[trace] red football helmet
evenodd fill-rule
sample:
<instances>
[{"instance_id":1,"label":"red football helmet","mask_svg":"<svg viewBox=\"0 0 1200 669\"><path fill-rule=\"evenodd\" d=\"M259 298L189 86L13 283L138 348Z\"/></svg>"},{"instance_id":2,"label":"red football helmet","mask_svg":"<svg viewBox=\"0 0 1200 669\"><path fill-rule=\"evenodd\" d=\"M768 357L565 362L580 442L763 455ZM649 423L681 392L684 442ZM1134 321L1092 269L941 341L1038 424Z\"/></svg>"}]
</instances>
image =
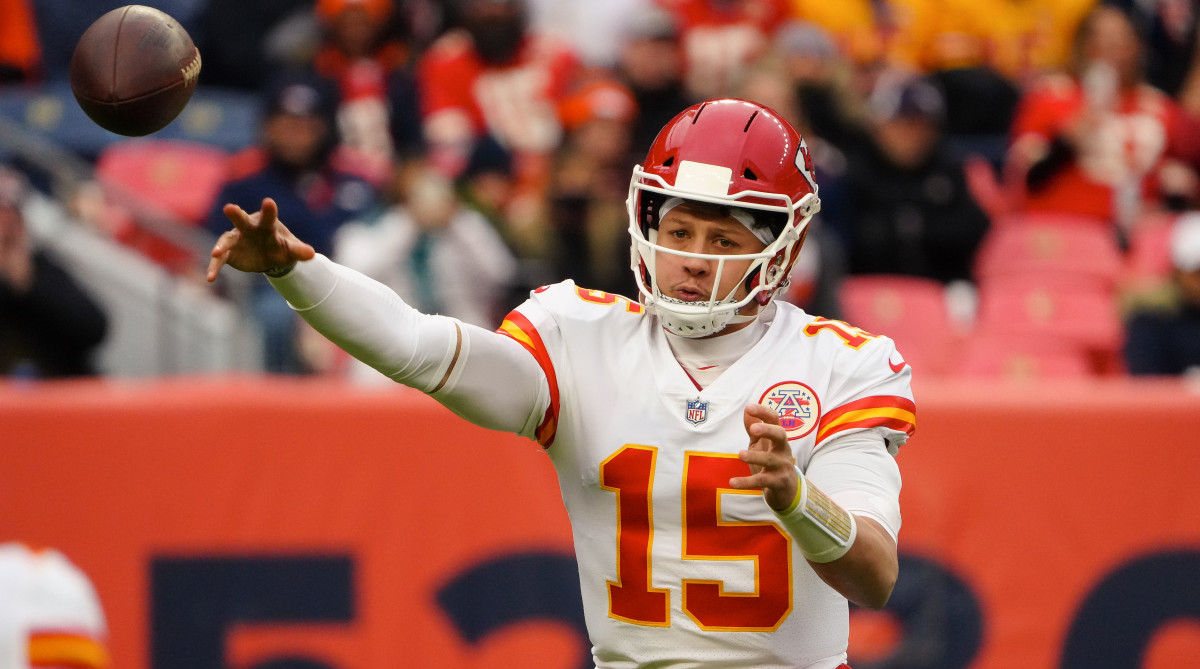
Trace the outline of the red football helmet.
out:
<instances>
[{"instance_id":1,"label":"red football helmet","mask_svg":"<svg viewBox=\"0 0 1200 669\"><path fill-rule=\"evenodd\" d=\"M753 319L736 313L753 299L764 306L785 283L804 239L810 219L821 207L807 145L798 132L774 111L755 102L733 99L709 100L686 109L665 126L652 145L643 164L634 167L627 204L630 221L632 265L643 303L657 314L669 331L685 337L702 337L719 331L730 323ZM656 242L661 207L672 197L731 206L739 220L751 215L756 228L769 227L767 248L756 254L729 256L684 253L659 246ZM718 260L716 285L720 284L721 261L754 259L739 284L746 286L747 296L735 300L736 288L727 296L712 295L708 301L686 302L660 294L654 270L656 252Z\"/></svg>"}]
</instances>

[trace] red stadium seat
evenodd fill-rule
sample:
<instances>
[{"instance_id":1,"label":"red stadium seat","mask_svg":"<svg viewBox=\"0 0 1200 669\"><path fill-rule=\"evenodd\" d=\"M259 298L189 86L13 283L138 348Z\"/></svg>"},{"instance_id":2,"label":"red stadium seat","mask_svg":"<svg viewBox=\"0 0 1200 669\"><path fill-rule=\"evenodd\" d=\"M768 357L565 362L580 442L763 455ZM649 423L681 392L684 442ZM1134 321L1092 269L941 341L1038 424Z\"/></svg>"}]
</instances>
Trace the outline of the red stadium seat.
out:
<instances>
[{"instance_id":1,"label":"red stadium seat","mask_svg":"<svg viewBox=\"0 0 1200 669\"><path fill-rule=\"evenodd\" d=\"M200 240L201 226L227 177L228 157L223 150L204 144L184 141L144 138L119 141L106 147L97 159L96 179L104 188L109 208L124 221L112 231L114 238L174 272L186 273L196 265L198 256L208 242Z\"/></svg>"},{"instance_id":2,"label":"red stadium seat","mask_svg":"<svg viewBox=\"0 0 1200 669\"><path fill-rule=\"evenodd\" d=\"M1056 282L1072 281L1082 286L1113 288L1117 283L1124 268L1124 259L1112 227L1108 225L1096 225L1092 219L1042 215L992 227L982 242L975 262L975 278L981 286L993 281L1026 276L1052 276Z\"/></svg>"},{"instance_id":3,"label":"red stadium seat","mask_svg":"<svg viewBox=\"0 0 1200 669\"><path fill-rule=\"evenodd\" d=\"M109 189L124 197L136 198L141 205L155 208L191 225L201 225L227 177L227 153L210 145L176 140L137 139L118 142L105 148L97 159L97 179Z\"/></svg>"},{"instance_id":4,"label":"red stadium seat","mask_svg":"<svg viewBox=\"0 0 1200 669\"><path fill-rule=\"evenodd\" d=\"M900 353L918 373L927 371L936 374L944 370L948 354L952 349L957 336L946 306L944 286L936 280L914 277L890 275L855 275L844 278L839 288L839 299L845 320L855 326L877 335L886 335L894 340Z\"/></svg>"},{"instance_id":5,"label":"red stadium seat","mask_svg":"<svg viewBox=\"0 0 1200 669\"><path fill-rule=\"evenodd\" d=\"M1055 225L1089 227L1112 231L1114 227L1113 223L1106 219L1090 215L1064 212L1040 211L1029 211L1012 209L992 221L994 227L1017 227L1035 225Z\"/></svg>"},{"instance_id":6,"label":"red stadium seat","mask_svg":"<svg viewBox=\"0 0 1200 669\"><path fill-rule=\"evenodd\" d=\"M1009 336L982 334L964 340L952 370L953 376L979 378L1030 379L1055 378L1079 378L1094 375L1094 369L1091 358L1086 351L1061 340L1034 336Z\"/></svg>"},{"instance_id":7,"label":"red stadium seat","mask_svg":"<svg viewBox=\"0 0 1200 669\"><path fill-rule=\"evenodd\" d=\"M1113 290L1082 285L1070 278L1043 275L996 280L980 286L979 312L975 328L975 334L1004 337L1032 336L1061 341L1101 354L1119 350L1123 339L1123 325L1120 318L1118 301Z\"/></svg>"}]
</instances>

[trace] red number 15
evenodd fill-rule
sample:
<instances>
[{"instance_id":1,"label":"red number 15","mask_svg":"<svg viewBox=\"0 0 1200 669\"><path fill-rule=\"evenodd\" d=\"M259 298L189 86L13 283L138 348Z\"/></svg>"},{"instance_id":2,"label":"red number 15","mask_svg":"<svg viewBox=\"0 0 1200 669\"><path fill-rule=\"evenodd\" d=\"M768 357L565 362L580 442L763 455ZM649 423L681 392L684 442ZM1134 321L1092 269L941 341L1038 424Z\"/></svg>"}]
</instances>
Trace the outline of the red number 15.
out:
<instances>
[{"instance_id":1,"label":"red number 15","mask_svg":"<svg viewBox=\"0 0 1200 669\"><path fill-rule=\"evenodd\" d=\"M683 579L682 584L682 609L704 631L773 631L785 620L792 608L791 540L783 529L771 521L727 521L722 517L721 500L724 494L762 494L758 490L744 491L727 487L730 477L746 475L747 466L734 455L690 452L685 455L682 540L682 560L751 561L755 564L755 591L748 593L726 592L723 580ZM610 616L636 625L670 626L670 590L652 587L652 553L654 520L653 485L658 448L628 444L601 463L601 487L617 494L618 533L617 540L617 581L608 581Z\"/></svg>"}]
</instances>

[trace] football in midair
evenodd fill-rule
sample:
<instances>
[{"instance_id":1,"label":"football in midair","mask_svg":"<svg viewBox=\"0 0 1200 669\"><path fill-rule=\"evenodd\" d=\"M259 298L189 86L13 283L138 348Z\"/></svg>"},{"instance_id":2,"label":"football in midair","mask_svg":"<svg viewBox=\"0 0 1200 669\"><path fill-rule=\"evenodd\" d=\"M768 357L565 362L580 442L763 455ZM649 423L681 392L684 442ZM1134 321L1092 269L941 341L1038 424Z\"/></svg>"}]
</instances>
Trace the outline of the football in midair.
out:
<instances>
[{"instance_id":1,"label":"football in midair","mask_svg":"<svg viewBox=\"0 0 1200 669\"><path fill-rule=\"evenodd\" d=\"M98 125L112 132L127 136L143 136L160 130L174 120L187 104L195 90L201 66L201 57L190 36L176 20L162 11L142 5L128 5L113 10L101 16L83 33L74 51L69 70L69 78L72 91L81 108Z\"/></svg>"}]
</instances>

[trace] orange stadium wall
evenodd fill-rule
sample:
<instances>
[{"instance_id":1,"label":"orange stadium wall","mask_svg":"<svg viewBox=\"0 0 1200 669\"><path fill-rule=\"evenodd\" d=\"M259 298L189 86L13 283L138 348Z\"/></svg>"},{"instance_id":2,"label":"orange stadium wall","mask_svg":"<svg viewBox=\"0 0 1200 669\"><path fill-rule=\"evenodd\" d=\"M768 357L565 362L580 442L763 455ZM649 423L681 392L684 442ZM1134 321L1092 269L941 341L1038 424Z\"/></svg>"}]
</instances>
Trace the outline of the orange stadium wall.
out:
<instances>
[{"instance_id":1,"label":"orange stadium wall","mask_svg":"<svg viewBox=\"0 0 1200 669\"><path fill-rule=\"evenodd\" d=\"M588 663L569 529L550 462L531 441L474 428L420 394L356 388L311 381L215 380L0 384L0 538L60 548L92 577L108 615L113 666L120 669L280 668L351 669L527 667L577 669ZM1118 381L1087 385L917 385L918 434L899 454L904 479L901 581L886 612L853 612L851 650L856 669L907 667L994 669L1175 669L1200 666L1200 396L1177 384Z\"/></svg>"}]
</instances>

